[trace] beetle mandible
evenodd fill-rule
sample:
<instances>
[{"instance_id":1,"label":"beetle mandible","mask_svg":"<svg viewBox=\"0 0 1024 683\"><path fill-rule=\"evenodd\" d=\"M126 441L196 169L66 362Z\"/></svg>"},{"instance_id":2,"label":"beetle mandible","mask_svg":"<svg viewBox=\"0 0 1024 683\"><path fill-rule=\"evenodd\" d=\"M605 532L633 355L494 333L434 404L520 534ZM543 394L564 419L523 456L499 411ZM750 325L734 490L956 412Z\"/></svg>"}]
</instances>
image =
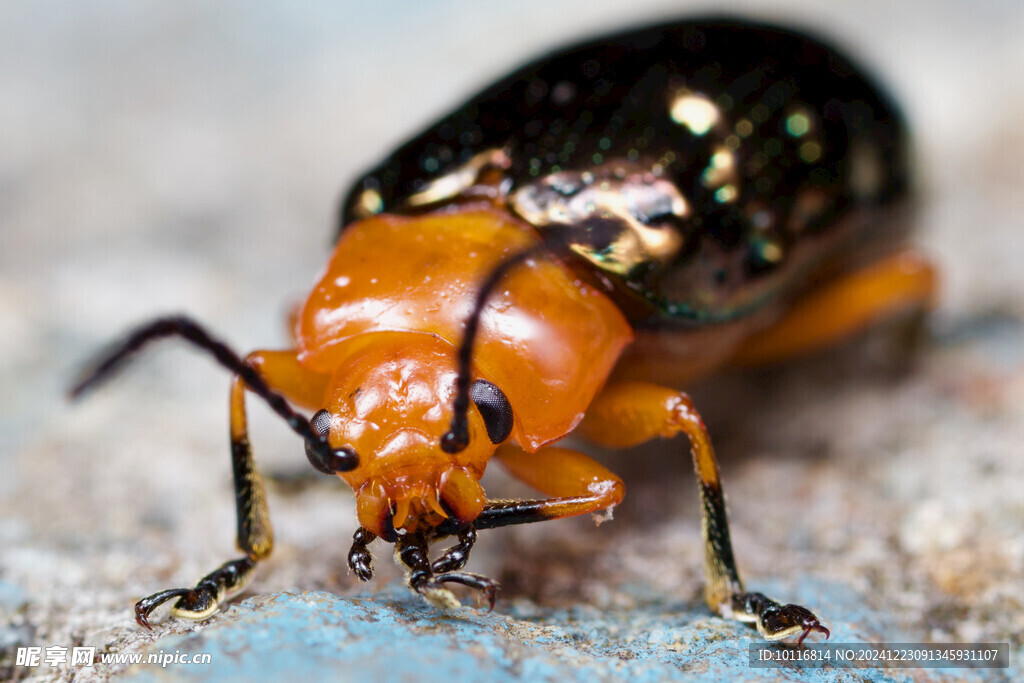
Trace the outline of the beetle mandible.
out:
<instances>
[{"instance_id":1,"label":"beetle mandible","mask_svg":"<svg viewBox=\"0 0 1024 683\"><path fill-rule=\"evenodd\" d=\"M361 580L372 577L370 542L393 542L413 590L442 607L458 605L445 583L477 588L493 608L497 583L463 570L479 530L611 510L625 494L621 479L581 452L554 445L571 431L605 447L628 447L656 438L687 436L698 480L705 553L706 601L714 612L752 624L767 639L830 632L810 610L744 590L735 565L715 455L702 420L681 385L726 364L759 364L826 345L882 317L929 307L936 288L932 265L902 244L910 184L905 126L895 104L844 56L814 39L782 28L732 19L680 21L587 42L534 61L491 86L405 144L354 184L344 200L336 250L293 324L294 349L237 355L187 317L160 318L128 334L71 391L75 397L98 384L146 342L175 335L210 353L235 374L230 393L231 452L241 558L225 563L191 588L160 591L136 604L136 618L144 627L156 606L175 598L172 615L198 620L213 614L227 593L241 589L274 544L264 490L248 441L244 392L259 395L304 441L311 466L344 479L355 490L358 525L348 560ZM479 482L491 458L548 497L532 500L489 500ZM449 535L458 541L431 562L429 544ZM311 420L291 406L314 411Z\"/></svg>"}]
</instances>

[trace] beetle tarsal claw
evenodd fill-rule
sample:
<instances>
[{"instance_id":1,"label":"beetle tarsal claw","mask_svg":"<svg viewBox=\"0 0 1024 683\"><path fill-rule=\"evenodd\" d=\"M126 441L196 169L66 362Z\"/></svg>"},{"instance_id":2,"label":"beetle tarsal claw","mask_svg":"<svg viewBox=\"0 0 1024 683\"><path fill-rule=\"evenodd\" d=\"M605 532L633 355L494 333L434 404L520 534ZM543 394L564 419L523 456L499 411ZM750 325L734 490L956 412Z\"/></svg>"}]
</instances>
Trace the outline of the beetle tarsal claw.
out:
<instances>
[{"instance_id":1,"label":"beetle tarsal claw","mask_svg":"<svg viewBox=\"0 0 1024 683\"><path fill-rule=\"evenodd\" d=\"M155 609L167 601L178 598L170 612L171 616L192 620L203 620L212 615L228 595L241 591L252 576L255 566L255 561L248 558L241 558L226 563L201 579L194 588L183 588L161 591L139 601L135 606L136 621L143 627L150 629L149 617Z\"/></svg>"},{"instance_id":2,"label":"beetle tarsal claw","mask_svg":"<svg viewBox=\"0 0 1024 683\"><path fill-rule=\"evenodd\" d=\"M421 596L432 605L441 609L454 610L461 608L462 604L451 590L442 584L451 583L456 583L478 591L487 605L488 612L494 609L499 584L495 581L481 575L468 572L452 571L436 574L429 571L417 570L411 570L407 578L407 582L410 588Z\"/></svg>"},{"instance_id":3,"label":"beetle tarsal claw","mask_svg":"<svg viewBox=\"0 0 1024 683\"><path fill-rule=\"evenodd\" d=\"M812 612L798 605L789 604L769 609L766 613L762 614L756 623L759 633L768 640L777 640L798 634L797 645L802 644L805 638L814 631L824 634L827 640L830 636L830 630L820 623L819 619Z\"/></svg>"},{"instance_id":4,"label":"beetle tarsal claw","mask_svg":"<svg viewBox=\"0 0 1024 683\"><path fill-rule=\"evenodd\" d=\"M413 589L433 605L442 609L458 609L463 605L449 589L441 584L448 583L457 583L479 591L487 606L487 611L493 610L496 602L497 591L500 587L497 582L484 576L472 573L452 571L423 578L417 577L410 579L410 584Z\"/></svg>"},{"instance_id":5,"label":"beetle tarsal claw","mask_svg":"<svg viewBox=\"0 0 1024 683\"><path fill-rule=\"evenodd\" d=\"M827 640L830 636L830 630L824 626L813 612L801 606L793 604L782 605L759 593L745 593L733 596L731 608L733 617L743 622L753 622L761 636L768 640L779 640L799 634L796 644L801 645L806 637L813 632L822 633Z\"/></svg>"}]
</instances>

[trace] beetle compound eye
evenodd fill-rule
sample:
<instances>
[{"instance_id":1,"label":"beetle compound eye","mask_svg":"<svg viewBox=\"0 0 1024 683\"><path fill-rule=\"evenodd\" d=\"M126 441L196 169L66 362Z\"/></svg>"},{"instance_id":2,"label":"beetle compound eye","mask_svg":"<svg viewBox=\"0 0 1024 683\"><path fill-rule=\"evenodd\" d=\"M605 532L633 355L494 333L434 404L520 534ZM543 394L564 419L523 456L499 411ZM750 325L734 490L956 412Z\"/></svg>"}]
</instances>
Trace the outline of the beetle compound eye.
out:
<instances>
[{"instance_id":1,"label":"beetle compound eye","mask_svg":"<svg viewBox=\"0 0 1024 683\"><path fill-rule=\"evenodd\" d=\"M332 451L325 440L329 433L331 416L328 410L320 410L310 419L310 428L322 441L318 443L309 440L305 441L305 451L310 464L319 472L329 475L342 471L349 471L355 468L358 463L357 455L353 449L345 447Z\"/></svg>"},{"instance_id":2,"label":"beetle compound eye","mask_svg":"<svg viewBox=\"0 0 1024 683\"><path fill-rule=\"evenodd\" d=\"M311 442L307 441L305 443L305 451L309 462L316 470L323 474L330 475L335 473L329 466L321 454L316 450Z\"/></svg>"},{"instance_id":3,"label":"beetle compound eye","mask_svg":"<svg viewBox=\"0 0 1024 683\"><path fill-rule=\"evenodd\" d=\"M471 397L482 415L489 438L494 444L498 444L506 440L510 435L513 425L513 413L511 405L503 392L493 383L481 379L474 382L471 388Z\"/></svg>"},{"instance_id":4,"label":"beetle compound eye","mask_svg":"<svg viewBox=\"0 0 1024 683\"><path fill-rule=\"evenodd\" d=\"M330 415L329 411L323 409L314 414L310 421L310 426L314 433L319 437L324 437L328 436L330 427Z\"/></svg>"},{"instance_id":5,"label":"beetle compound eye","mask_svg":"<svg viewBox=\"0 0 1024 683\"><path fill-rule=\"evenodd\" d=\"M358 464L358 457L354 450L348 447L343 447L336 450L328 450L326 456L316 449L316 445L307 441L305 447L307 458L312 466L318 471L324 474L330 475L340 472L352 471Z\"/></svg>"}]
</instances>

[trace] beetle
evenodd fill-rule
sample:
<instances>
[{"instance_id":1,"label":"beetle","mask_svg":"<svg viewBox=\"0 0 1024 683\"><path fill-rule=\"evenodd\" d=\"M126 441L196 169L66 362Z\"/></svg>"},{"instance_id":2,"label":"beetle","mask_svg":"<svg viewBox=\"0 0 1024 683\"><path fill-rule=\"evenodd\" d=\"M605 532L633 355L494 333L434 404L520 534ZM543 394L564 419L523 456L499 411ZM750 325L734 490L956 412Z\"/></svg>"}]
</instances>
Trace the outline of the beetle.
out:
<instances>
[{"instance_id":1,"label":"beetle","mask_svg":"<svg viewBox=\"0 0 1024 683\"><path fill-rule=\"evenodd\" d=\"M371 541L393 542L412 589L440 607L459 605L446 583L469 585L494 606L497 583L464 570L479 530L584 514L607 515L624 496L623 480L586 455L557 444L571 432L604 447L626 448L656 438L687 437L698 481L705 555L707 604L717 614L753 624L767 640L830 632L811 610L744 590L734 560L718 468L709 435L691 400L679 387L726 365L762 364L829 344L886 316L926 311L936 295L936 270L904 244L911 184L906 124L892 99L837 50L794 30L733 19L679 21L613 35L550 54L511 73L420 133L355 182L342 202L337 241L329 262L294 320L292 349L255 351L243 359L188 317L162 317L133 331L101 357L71 390L75 397L98 385L147 342L174 335L205 351L235 374L230 391L230 432L239 548L243 552L190 587L161 591L136 603L136 619L147 628L154 608L176 598L171 615L202 620L246 583L274 545L266 499L247 436L245 393L259 395L304 440L307 458L316 471L341 478L354 490L358 527L347 559L352 570L364 582L372 577ZM513 501L488 499L479 481L492 458L547 497ZM431 562L430 544L451 535L457 541Z\"/></svg>"}]
</instances>

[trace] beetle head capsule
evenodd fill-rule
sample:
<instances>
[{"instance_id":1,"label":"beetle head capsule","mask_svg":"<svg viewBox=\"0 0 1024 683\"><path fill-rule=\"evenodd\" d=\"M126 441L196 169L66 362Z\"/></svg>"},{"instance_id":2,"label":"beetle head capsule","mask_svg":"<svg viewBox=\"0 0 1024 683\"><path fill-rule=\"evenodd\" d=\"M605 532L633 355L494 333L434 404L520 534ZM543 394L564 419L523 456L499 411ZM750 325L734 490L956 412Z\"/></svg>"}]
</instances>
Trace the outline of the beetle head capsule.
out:
<instances>
[{"instance_id":1,"label":"beetle head capsule","mask_svg":"<svg viewBox=\"0 0 1024 683\"><path fill-rule=\"evenodd\" d=\"M338 473L356 492L359 523L383 538L433 527L452 516L464 523L472 522L483 507L484 493L478 482L495 448L479 410L469 411L469 446L457 454L446 454L439 445L450 420L450 405L455 379L454 348L432 334L401 332L379 332L355 340L342 362L334 369L326 400L330 416L329 439L334 448L350 448L360 455L360 465L352 471Z\"/></svg>"}]
</instances>

